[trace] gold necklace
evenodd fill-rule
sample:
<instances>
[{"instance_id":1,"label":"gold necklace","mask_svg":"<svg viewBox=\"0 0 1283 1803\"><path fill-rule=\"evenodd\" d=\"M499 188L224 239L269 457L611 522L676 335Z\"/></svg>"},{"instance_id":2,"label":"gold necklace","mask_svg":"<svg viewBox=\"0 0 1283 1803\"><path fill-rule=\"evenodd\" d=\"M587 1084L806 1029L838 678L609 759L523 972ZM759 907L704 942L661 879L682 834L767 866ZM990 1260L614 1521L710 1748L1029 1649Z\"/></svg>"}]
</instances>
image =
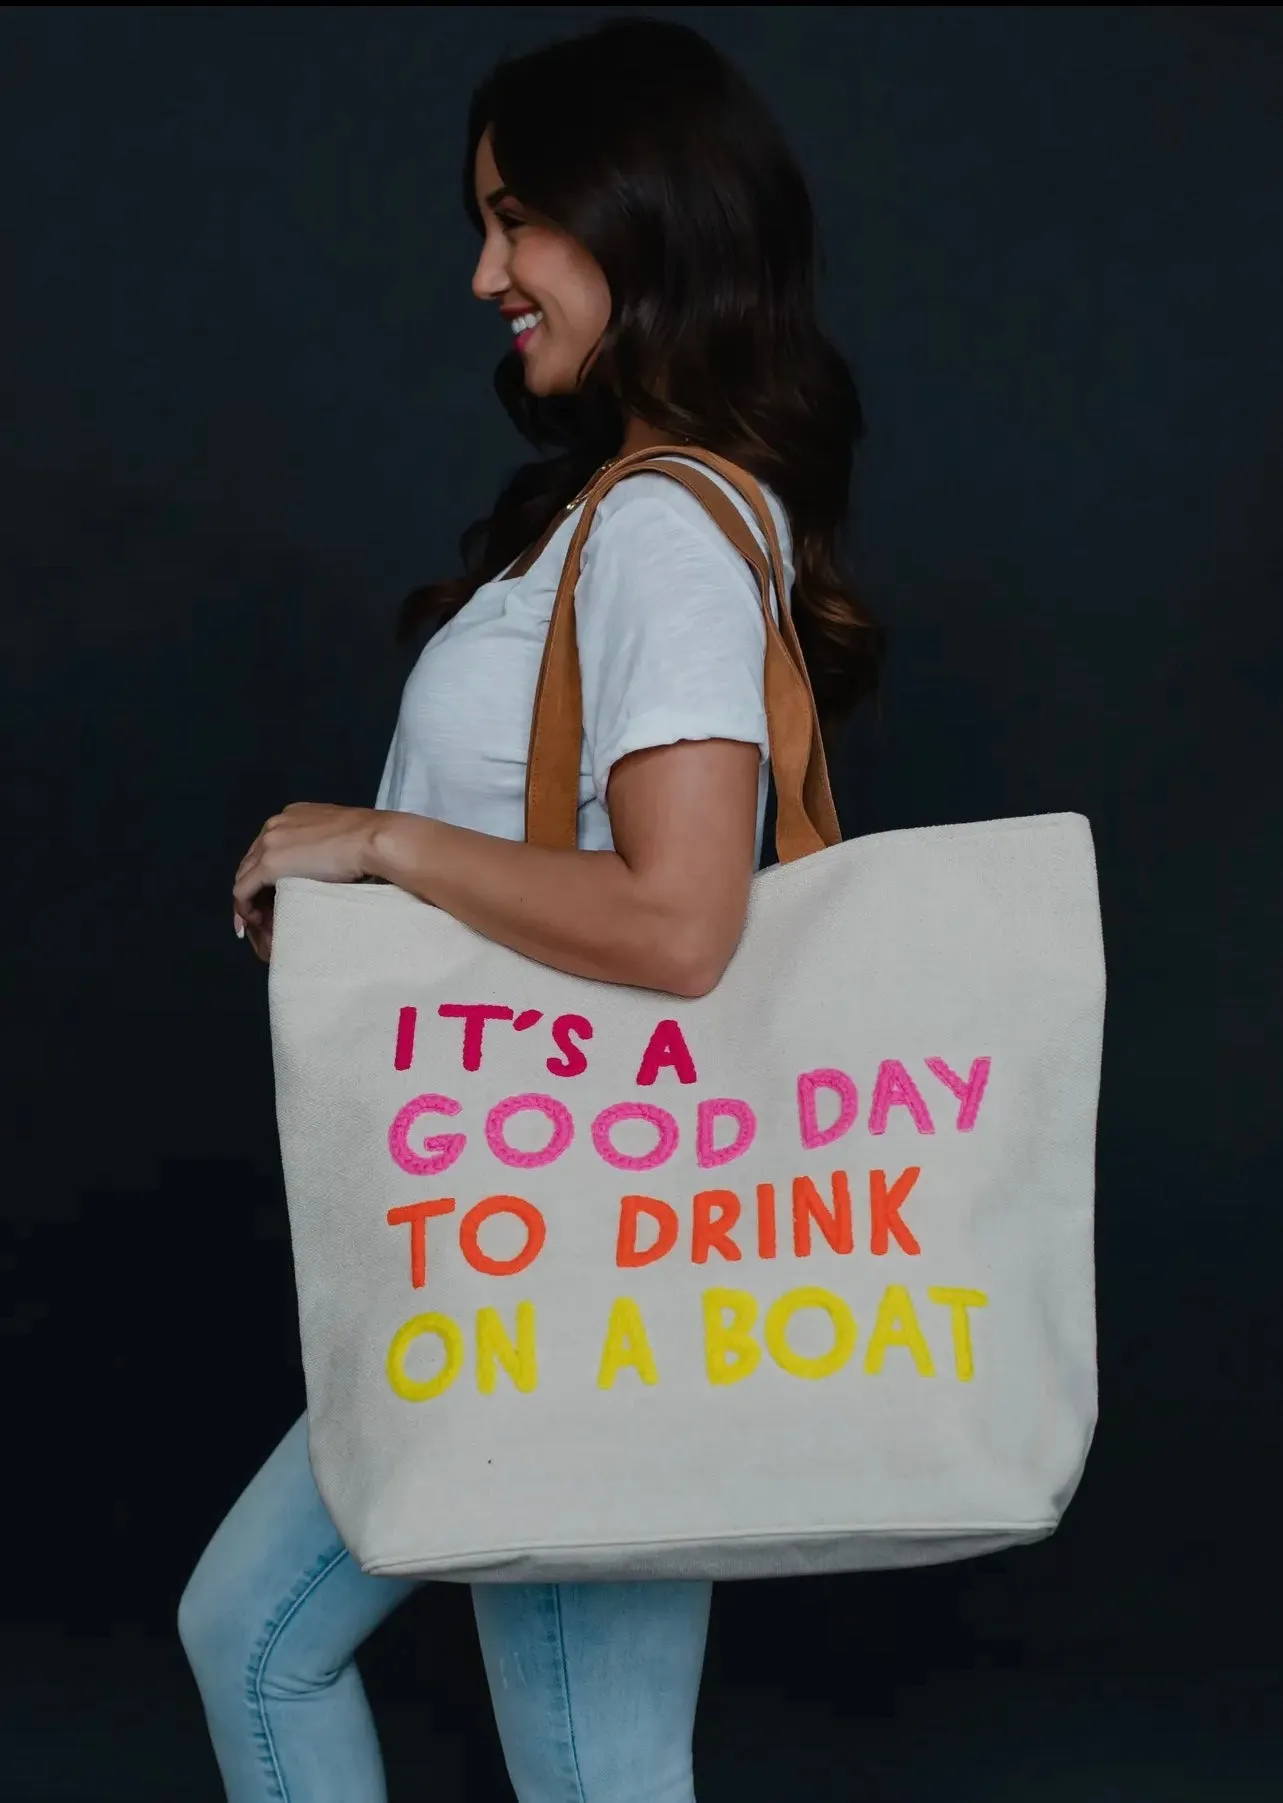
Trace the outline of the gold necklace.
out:
<instances>
[{"instance_id":1,"label":"gold necklace","mask_svg":"<svg viewBox=\"0 0 1283 1803\"><path fill-rule=\"evenodd\" d=\"M597 468L588 482L574 499L565 505L564 512L569 513L579 506L593 487L599 478L617 459L611 458Z\"/></svg>"},{"instance_id":2,"label":"gold necklace","mask_svg":"<svg viewBox=\"0 0 1283 1803\"><path fill-rule=\"evenodd\" d=\"M604 472L626 454L622 452L601 464L586 484L571 502L567 503L563 511L569 513L579 506ZM683 437L677 441L682 444L689 444L689 438ZM654 448L643 446L642 450Z\"/></svg>"}]
</instances>

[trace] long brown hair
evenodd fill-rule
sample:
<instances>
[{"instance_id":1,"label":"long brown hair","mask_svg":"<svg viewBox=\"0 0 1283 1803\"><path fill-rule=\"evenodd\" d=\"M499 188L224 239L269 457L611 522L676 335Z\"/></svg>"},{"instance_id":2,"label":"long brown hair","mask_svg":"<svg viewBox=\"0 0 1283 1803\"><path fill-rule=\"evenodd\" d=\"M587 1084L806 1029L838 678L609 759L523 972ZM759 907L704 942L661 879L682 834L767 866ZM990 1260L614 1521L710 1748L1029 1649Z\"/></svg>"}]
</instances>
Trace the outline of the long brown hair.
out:
<instances>
[{"instance_id":1,"label":"long brown hair","mask_svg":"<svg viewBox=\"0 0 1283 1803\"><path fill-rule=\"evenodd\" d=\"M484 230L474 192L475 151L488 128L500 177L520 203L567 232L593 256L606 278L613 304L598 356L575 394L536 398L525 389L519 353L506 352L494 374L495 391L520 433L545 454L509 477L488 516L469 525L459 544L465 574L414 590L402 605L396 637L402 645L453 614L528 547L621 444L625 418L634 415L679 438L722 454L774 489L790 517L795 573L791 605L827 736L878 683L886 640L842 572L838 542L847 515L854 449L865 423L848 363L819 327L815 307L815 223L803 175L761 99L713 46L685 24L628 17L497 65L471 97L462 184L464 205L478 231Z\"/></svg>"}]
</instances>

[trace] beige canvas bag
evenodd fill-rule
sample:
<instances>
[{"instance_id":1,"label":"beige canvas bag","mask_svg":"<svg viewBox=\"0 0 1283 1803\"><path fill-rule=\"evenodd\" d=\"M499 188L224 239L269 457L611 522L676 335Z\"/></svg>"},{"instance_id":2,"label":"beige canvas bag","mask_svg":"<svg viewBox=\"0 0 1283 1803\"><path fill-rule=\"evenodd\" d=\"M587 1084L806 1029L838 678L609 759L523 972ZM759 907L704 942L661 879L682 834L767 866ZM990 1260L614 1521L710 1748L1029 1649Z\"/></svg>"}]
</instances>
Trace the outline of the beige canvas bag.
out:
<instances>
[{"instance_id":1,"label":"beige canvas bag","mask_svg":"<svg viewBox=\"0 0 1283 1803\"><path fill-rule=\"evenodd\" d=\"M743 940L717 989L695 1000L577 979L523 958L397 888L288 879L278 885L269 987L281 1152L292 1231L314 1476L340 1534L367 1572L492 1581L767 1575L934 1563L1032 1541L1053 1532L1080 1479L1096 1419L1093 1217L1095 1131L1105 987L1093 842L1087 820L1072 812L892 831L841 842L811 692L787 607L775 627L768 583L784 592L779 544L759 487L713 454L680 448L737 487L762 527L768 558L715 482L658 451L619 460L592 486L572 540L552 617L531 730L526 838L573 849L582 724L573 594L594 508L616 480L645 467L683 483L754 568L767 621L766 688L781 863L756 876Z\"/></svg>"}]
</instances>

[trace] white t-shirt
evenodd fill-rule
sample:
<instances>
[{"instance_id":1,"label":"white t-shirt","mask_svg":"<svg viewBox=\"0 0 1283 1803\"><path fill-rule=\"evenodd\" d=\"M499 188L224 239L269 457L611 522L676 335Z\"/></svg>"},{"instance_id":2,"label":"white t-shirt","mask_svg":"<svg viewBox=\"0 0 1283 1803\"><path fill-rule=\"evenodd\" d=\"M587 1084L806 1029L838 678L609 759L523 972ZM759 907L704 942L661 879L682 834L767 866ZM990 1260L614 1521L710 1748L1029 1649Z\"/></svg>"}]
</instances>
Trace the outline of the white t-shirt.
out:
<instances>
[{"instance_id":1,"label":"white t-shirt","mask_svg":"<svg viewBox=\"0 0 1283 1803\"><path fill-rule=\"evenodd\" d=\"M583 552L575 605L584 717L579 790L578 846L586 851L614 849L605 801L611 768L628 753L681 741L720 738L757 744L761 755L756 856L760 860L769 763L763 672L765 633L756 579L690 492L666 477L643 472L620 481L600 503ZM525 575L489 581L428 641L407 681L376 801L378 809L411 812L515 841L524 838L525 774L534 695L555 594L579 509L565 519ZM788 594L793 578L791 537L784 509L772 491L764 490L780 537ZM763 542L744 502L714 473L694 464L719 483Z\"/></svg>"}]
</instances>

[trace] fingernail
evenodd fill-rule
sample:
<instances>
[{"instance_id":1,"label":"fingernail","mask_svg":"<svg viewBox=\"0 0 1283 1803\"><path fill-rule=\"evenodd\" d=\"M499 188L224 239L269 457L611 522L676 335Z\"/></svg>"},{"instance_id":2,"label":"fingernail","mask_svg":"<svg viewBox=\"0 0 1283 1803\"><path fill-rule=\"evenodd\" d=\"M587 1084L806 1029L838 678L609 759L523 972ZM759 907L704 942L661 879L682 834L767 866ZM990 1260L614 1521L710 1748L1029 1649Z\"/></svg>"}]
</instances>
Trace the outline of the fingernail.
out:
<instances>
[{"instance_id":1,"label":"fingernail","mask_svg":"<svg viewBox=\"0 0 1283 1803\"><path fill-rule=\"evenodd\" d=\"M245 924L243 919L237 912L234 916L234 929L238 938L243 939L245 935Z\"/></svg>"}]
</instances>

